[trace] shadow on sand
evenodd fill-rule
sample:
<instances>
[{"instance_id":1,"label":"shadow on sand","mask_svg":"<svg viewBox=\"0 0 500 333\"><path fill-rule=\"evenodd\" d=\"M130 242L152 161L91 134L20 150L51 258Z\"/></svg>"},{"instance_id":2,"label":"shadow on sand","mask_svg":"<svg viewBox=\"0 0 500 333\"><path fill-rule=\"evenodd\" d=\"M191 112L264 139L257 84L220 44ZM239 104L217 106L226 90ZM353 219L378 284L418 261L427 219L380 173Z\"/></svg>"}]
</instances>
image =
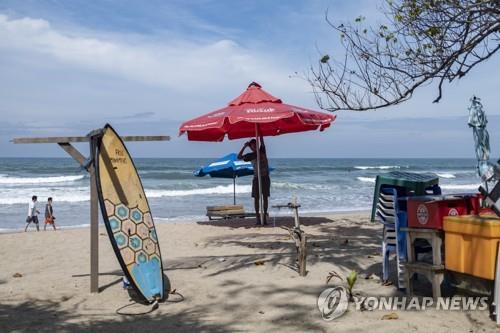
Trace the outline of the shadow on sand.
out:
<instances>
[{"instance_id":1,"label":"shadow on sand","mask_svg":"<svg viewBox=\"0 0 500 333\"><path fill-rule=\"evenodd\" d=\"M287 226L289 227L294 226L294 221L293 217L285 216L281 216L277 217L269 217L267 226L261 226L256 224L257 220L254 218L242 218L226 219L206 221L199 221L195 223L202 225L206 225L222 227L239 228L269 228L283 226ZM333 222L332 220L327 218L321 217L302 217L300 220L301 225L306 226L310 225L314 225Z\"/></svg>"},{"instance_id":2,"label":"shadow on sand","mask_svg":"<svg viewBox=\"0 0 500 333\"><path fill-rule=\"evenodd\" d=\"M34 299L28 299L24 302L13 305L4 303L0 305L0 331L4 333L17 332L21 333L30 332L44 333L67 332L156 332L160 329L164 332L200 332L204 331L217 332L229 332L227 329L214 323L207 324L208 321L203 321L205 314L202 308L191 309L177 314L164 313L160 314L154 312L148 315L132 317L113 315L108 319L102 319L102 315L98 313L94 314L90 313L83 316L77 310L77 306L67 309L62 308L60 302Z\"/></svg>"},{"instance_id":3,"label":"shadow on sand","mask_svg":"<svg viewBox=\"0 0 500 333\"><path fill-rule=\"evenodd\" d=\"M164 266L170 269L183 269L212 268L212 272L207 275L212 276L243 269L261 260L266 265L276 266L281 265L294 269L296 265L296 252L294 244L285 230L277 234L272 226L262 228L254 226L254 219L249 220L231 220L204 222L197 222L202 225L208 225L259 230L259 232L245 231L241 233L212 237L207 239L204 246L209 247L238 247L255 250L250 254L238 254L226 255L222 258L217 256L203 256L183 257L169 262ZM307 249L308 254L307 263L309 267L321 262L330 263L345 270L355 270L360 273L368 275L375 274L380 276L381 268L381 258L380 254L381 234L377 225L364 223L349 224L339 223L323 217L309 217L301 219L302 226L317 225L313 234L308 234ZM280 217L276 222L276 226L293 226L294 222L292 217ZM360 265L360 257L376 257L377 262L367 268Z\"/></svg>"}]
</instances>

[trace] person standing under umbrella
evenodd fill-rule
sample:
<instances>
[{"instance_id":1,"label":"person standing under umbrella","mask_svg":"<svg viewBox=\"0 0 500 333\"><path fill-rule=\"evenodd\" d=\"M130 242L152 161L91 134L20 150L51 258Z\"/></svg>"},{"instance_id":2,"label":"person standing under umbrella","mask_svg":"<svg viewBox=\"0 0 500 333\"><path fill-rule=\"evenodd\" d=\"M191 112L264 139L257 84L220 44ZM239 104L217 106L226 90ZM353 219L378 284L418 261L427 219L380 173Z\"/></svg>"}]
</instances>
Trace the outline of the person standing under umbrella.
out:
<instances>
[{"instance_id":1,"label":"person standing under umbrella","mask_svg":"<svg viewBox=\"0 0 500 333\"><path fill-rule=\"evenodd\" d=\"M257 144L256 139L252 139L252 140L245 142L238 155L238 159L251 162L254 170L254 175L252 183L252 196L254 199L254 203L257 220L257 225L261 224L259 210L260 203L258 177L256 170L257 170ZM270 195L270 182L268 162L264 141L262 135L260 138L261 145L260 146L260 165L261 181L263 201L264 219L264 225L267 225L268 203L268 199ZM250 148L251 152L244 154L243 153L248 146Z\"/></svg>"}]
</instances>

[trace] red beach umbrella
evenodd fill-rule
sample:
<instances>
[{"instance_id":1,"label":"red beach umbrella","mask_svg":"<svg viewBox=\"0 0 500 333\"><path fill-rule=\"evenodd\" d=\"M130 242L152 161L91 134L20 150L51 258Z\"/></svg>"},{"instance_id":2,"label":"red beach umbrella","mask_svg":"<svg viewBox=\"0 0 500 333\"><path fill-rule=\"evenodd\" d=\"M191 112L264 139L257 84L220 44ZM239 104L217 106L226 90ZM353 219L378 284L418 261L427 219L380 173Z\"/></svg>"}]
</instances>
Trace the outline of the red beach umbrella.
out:
<instances>
[{"instance_id":1,"label":"red beach umbrella","mask_svg":"<svg viewBox=\"0 0 500 333\"><path fill-rule=\"evenodd\" d=\"M336 116L282 103L280 99L275 97L263 90L259 84L252 82L245 92L229 103L227 107L212 112L185 122L180 127L180 135L187 133L189 141L222 141L226 135L230 140L255 136L256 126L258 123L259 133L265 136L274 136L289 133L317 130L322 131L329 126Z\"/></svg>"},{"instance_id":2,"label":"red beach umbrella","mask_svg":"<svg viewBox=\"0 0 500 333\"><path fill-rule=\"evenodd\" d=\"M324 131L337 116L286 104L279 99L264 91L258 83L252 82L242 94L230 102L227 107L217 110L185 122L180 126L179 135L186 133L189 141L222 141L227 134L229 140L242 138L257 137L257 156L260 152L259 145L259 136L273 136L304 131L317 130ZM262 200L260 176L260 163L256 163L259 181L259 195ZM259 208L262 209L262 201ZM261 210L261 218L263 213Z\"/></svg>"}]
</instances>

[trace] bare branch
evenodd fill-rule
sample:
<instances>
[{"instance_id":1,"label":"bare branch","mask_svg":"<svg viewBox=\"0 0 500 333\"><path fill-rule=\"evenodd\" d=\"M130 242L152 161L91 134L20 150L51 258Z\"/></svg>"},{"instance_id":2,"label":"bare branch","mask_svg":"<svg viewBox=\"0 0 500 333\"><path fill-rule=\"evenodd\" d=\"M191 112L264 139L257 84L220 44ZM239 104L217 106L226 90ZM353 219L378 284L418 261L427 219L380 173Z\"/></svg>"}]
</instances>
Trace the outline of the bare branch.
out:
<instances>
[{"instance_id":1,"label":"bare branch","mask_svg":"<svg viewBox=\"0 0 500 333\"><path fill-rule=\"evenodd\" d=\"M325 20L340 35L345 54L342 61L324 54L317 65L311 67L307 78L313 88L317 102L321 108L331 111L345 110L364 111L382 108L401 103L411 98L413 92L421 86L432 83L436 78L438 82L437 90L438 94L433 102L439 102L443 95L443 85L468 74L474 67L488 59L500 49L500 0L385 0L384 13L388 22L377 27L363 26L364 18L359 16L353 24L344 23L337 24L330 20L327 11Z\"/></svg>"}]
</instances>

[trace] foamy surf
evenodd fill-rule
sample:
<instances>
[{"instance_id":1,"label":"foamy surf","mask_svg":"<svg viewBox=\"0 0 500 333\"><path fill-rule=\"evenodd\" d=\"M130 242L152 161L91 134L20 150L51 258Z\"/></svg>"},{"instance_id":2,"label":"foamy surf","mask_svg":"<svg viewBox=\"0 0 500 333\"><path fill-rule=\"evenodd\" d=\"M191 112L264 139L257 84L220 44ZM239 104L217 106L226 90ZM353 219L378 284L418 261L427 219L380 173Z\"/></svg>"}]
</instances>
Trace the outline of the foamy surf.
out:
<instances>
[{"instance_id":1,"label":"foamy surf","mask_svg":"<svg viewBox=\"0 0 500 333\"><path fill-rule=\"evenodd\" d=\"M357 177L358 180L362 182L364 182L375 183L376 179L375 177Z\"/></svg>"},{"instance_id":2,"label":"foamy surf","mask_svg":"<svg viewBox=\"0 0 500 333\"><path fill-rule=\"evenodd\" d=\"M441 189L448 190L472 190L477 191L479 187L479 184L440 184Z\"/></svg>"},{"instance_id":3,"label":"foamy surf","mask_svg":"<svg viewBox=\"0 0 500 333\"><path fill-rule=\"evenodd\" d=\"M207 188L202 188L186 190L145 190L146 194L148 198L172 197L183 196L203 195L220 194L233 194L233 185L228 185L226 186L219 186ZM251 193L251 185L236 185L236 194Z\"/></svg>"},{"instance_id":4,"label":"foamy surf","mask_svg":"<svg viewBox=\"0 0 500 333\"><path fill-rule=\"evenodd\" d=\"M312 190L326 190L331 189L330 187L325 185L319 184L311 184L307 183L301 184L285 182L278 182L272 181L271 183L271 187L277 189L290 189L295 190L299 189Z\"/></svg>"},{"instance_id":5,"label":"foamy surf","mask_svg":"<svg viewBox=\"0 0 500 333\"><path fill-rule=\"evenodd\" d=\"M454 174L450 173L436 173L437 176L441 178L449 179L453 179L457 177Z\"/></svg>"},{"instance_id":6,"label":"foamy surf","mask_svg":"<svg viewBox=\"0 0 500 333\"><path fill-rule=\"evenodd\" d=\"M30 192L25 195L21 195L11 196L3 194L0 195L0 205L28 204L31 199L31 195L38 195L39 205L45 204L45 200L49 197L52 197L56 205L61 202L74 203L89 201L90 196L89 192L85 193L73 193L69 192L64 194L56 192L36 191L35 190Z\"/></svg>"},{"instance_id":7,"label":"foamy surf","mask_svg":"<svg viewBox=\"0 0 500 333\"><path fill-rule=\"evenodd\" d=\"M0 205L27 204L33 194L39 196L39 201L43 201L49 196L53 197L54 203L65 202L73 203L89 201L90 194L87 187L80 187L82 188L70 189L61 188L53 190L47 189L38 189L34 188L21 191L12 189L0 194ZM145 189L145 192L148 198L176 197L185 196L229 194L233 194L233 185L221 186L183 190L167 190ZM251 193L251 185L236 185L236 193L239 194Z\"/></svg>"},{"instance_id":8,"label":"foamy surf","mask_svg":"<svg viewBox=\"0 0 500 333\"><path fill-rule=\"evenodd\" d=\"M0 184L8 185L25 184L45 184L54 183L73 182L81 180L85 177L84 175L66 176L60 176L38 177L12 177L0 175Z\"/></svg>"},{"instance_id":9,"label":"foamy surf","mask_svg":"<svg viewBox=\"0 0 500 333\"><path fill-rule=\"evenodd\" d=\"M380 166L354 166L355 169L362 170L383 170L396 169L400 169L401 167L402 166L394 165L384 165Z\"/></svg>"}]
</instances>

